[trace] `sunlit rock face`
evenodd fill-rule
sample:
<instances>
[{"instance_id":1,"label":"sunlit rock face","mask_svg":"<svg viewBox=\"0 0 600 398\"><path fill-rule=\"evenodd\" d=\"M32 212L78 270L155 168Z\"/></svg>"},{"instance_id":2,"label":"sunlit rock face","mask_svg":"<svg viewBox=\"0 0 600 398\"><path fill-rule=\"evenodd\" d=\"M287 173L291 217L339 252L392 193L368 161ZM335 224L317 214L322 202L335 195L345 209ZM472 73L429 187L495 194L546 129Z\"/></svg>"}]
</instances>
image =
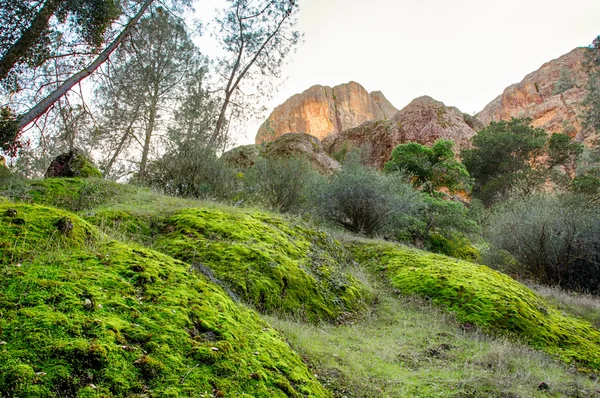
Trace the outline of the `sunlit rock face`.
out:
<instances>
[{"instance_id":1,"label":"sunlit rock face","mask_svg":"<svg viewBox=\"0 0 600 398\"><path fill-rule=\"evenodd\" d=\"M358 126L367 121L389 119L398 111L385 97L381 92L368 93L365 88L355 82L350 82L333 87L317 85L312 87L300 94L294 95L273 111L269 117L260 127L255 140L257 144L273 141L284 134L292 132L306 133L321 139L329 135L338 133L347 129Z\"/></svg>"},{"instance_id":2,"label":"sunlit rock face","mask_svg":"<svg viewBox=\"0 0 600 398\"><path fill-rule=\"evenodd\" d=\"M485 126L492 121L509 120L513 117L531 117L533 126L542 128L551 133L567 133L578 141L587 143L596 138L592 132L585 129L582 124L582 115L585 110L583 103L586 95L586 85L592 70L590 59L596 49L584 48L577 48L556 59L546 63L540 68L526 76L521 82L510 86L499 96L489 104L476 116Z\"/></svg>"},{"instance_id":3,"label":"sunlit rock face","mask_svg":"<svg viewBox=\"0 0 600 398\"><path fill-rule=\"evenodd\" d=\"M323 140L324 149L335 158L339 158L356 149L361 153L366 164L381 169L390 158L392 151L397 145L408 142L415 142L425 145L430 145L440 138L453 140L455 144L455 152L459 153L461 149L469 147L471 138L476 134L476 130L482 127L478 121L462 113L457 107L450 107L439 101L427 96L423 96L414 100L388 120L370 121L357 127L345 130L338 134L331 135Z\"/></svg>"}]
</instances>

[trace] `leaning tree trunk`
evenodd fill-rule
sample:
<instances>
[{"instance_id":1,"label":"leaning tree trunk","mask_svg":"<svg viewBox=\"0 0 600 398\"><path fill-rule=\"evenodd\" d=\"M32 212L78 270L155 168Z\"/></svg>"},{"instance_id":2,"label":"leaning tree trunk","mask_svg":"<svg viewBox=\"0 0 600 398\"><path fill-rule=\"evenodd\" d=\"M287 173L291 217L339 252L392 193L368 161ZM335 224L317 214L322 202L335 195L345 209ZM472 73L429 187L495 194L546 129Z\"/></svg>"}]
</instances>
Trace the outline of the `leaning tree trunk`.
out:
<instances>
[{"instance_id":1,"label":"leaning tree trunk","mask_svg":"<svg viewBox=\"0 0 600 398\"><path fill-rule=\"evenodd\" d=\"M17 126L18 132L41 116L57 101L68 92L71 88L90 75L107 60L111 54L120 44L130 32L154 0L146 0L142 5L135 16L131 18L126 26L121 32L102 53L86 67L65 81L56 89L27 112L19 116Z\"/></svg>"},{"instance_id":2,"label":"leaning tree trunk","mask_svg":"<svg viewBox=\"0 0 600 398\"><path fill-rule=\"evenodd\" d=\"M47 0L37 14L28 28L22 33L20 37L7 51L0 60L0 81L6 79L10 71L22 58L26 56L29 50L42 36L48 28L50 19L57 9L62 0Z\"/></svg>"}]
</instances>

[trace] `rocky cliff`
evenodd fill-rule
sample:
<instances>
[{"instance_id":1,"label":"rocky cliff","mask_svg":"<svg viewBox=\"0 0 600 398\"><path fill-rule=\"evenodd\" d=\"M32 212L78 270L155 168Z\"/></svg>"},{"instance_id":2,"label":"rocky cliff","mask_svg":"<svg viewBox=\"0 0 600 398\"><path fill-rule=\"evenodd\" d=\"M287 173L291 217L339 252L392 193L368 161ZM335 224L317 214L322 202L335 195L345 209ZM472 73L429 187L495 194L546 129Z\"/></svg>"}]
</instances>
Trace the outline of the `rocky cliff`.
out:
<instances>
[{"instance_id":1,"label":"rocky cliff","mask_svg":"<svg viewBox=\"0 0 600 398\"><path fill-rule=\"evenodd\" d=\"M367 121L389 119L398 111L385 97L381 92L368 93L365 88L355 82L350 82L333 87L317 85L312 87L300 94L294 95L273 111L269 117L260 127L255 140L257 144L274 141L278 137L291 132L306 133L321 139L325 137L359 125Z\"/></svg>"},{"instance_id":2,"label":"rocky cliff","mask_svg":"<svg viewBox=\"0 0 600 398\"><path fill-rule=\"evenodd\" d=\"M582 103L586 95L585 89L591 70L588 61L592 51L597 51L587 48L576 48L570 52L545 64L539 69L526 76L521 82L508 87L504 92L484 108L476 117L486 125L493 121L508 120L512 117L531 117L533 126L542 128L553 133L564 132L579 141L587 141L593 138L591 133L585 130L582 125L581 115L584 110Z\"/></svg>"},{"instance_id":3,"label":"rocky cliff","mask_svg":"<svg viewBox=\"0 0 600 398\"><path fill-rule=\"evenodd\" d=\"M365 162L371 166L381 168L389 160L391 153L395 146L407 142L417 142L424 145L430 145L439 138L450 139L456 143L455 151L459 152L462 148L468 147L470 140L476 133L478 122L454 107L449 107L427 95L414 100L389 120L371 121L323 139L323 145L326 151L336 158L342 157L351 150L357 149L361 151Z\"/></svg>"}]
</instances>

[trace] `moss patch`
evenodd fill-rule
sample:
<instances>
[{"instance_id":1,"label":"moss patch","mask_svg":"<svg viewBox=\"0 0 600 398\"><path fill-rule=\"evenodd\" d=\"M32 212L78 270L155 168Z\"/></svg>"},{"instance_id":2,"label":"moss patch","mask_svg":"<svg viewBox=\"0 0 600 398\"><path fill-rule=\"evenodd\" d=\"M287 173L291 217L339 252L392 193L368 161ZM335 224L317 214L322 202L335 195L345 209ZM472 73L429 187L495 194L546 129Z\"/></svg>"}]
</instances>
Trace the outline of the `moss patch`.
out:
<instances>
[{"instance_id":1,"label":"moss patch","mask_svg":"<svg viewBox=\"0 0 600 398\"><path fill-rule=\"evenodd\" d=\"M214 274L244 300L262 312L280 312L299 316L310 321L331 320L359 311L366 305L369 295L366 289L347 272L353 261L341 244L324 233L299 225L295 225L282 218L260 213L225 211L206 209L184 209L166 220L164 234L157 239L155 247L160 251L192 264L203 265L211 269Z\"/></svg>"},{"instance_id":2,"label":"moss patch","mask_svg":"<svg viewBox=\"0 0 600 398\"><path fill-rule=\"evenodd\" d=\"M329 397L329 393L323 389L300 359L278 335L253 312L234 303L221 289L190 269L189 265L145 248L104 240L99 232L73 214L41 206L1 202L0 210L0 243L4 249L0 264L0 396L29 397L49 397L58 394L68 397L119 396L211 397L216 396L247 397ZM69 234L57 235L56 219L68 217L72 226ZM57 239L61 250L50 250L43 244ZM14 222L14 217L21 217L25 222Z\"/></svg>"},{"instance_id":3,"label":"moss patch","mask_svg":"<svg viewBox=\"0 0 600 398\"><path fill-rule=\"evenodd\" d=\"M383 272L394 286L405 294L414 294L430 298L433 302L449 309L456 314L458 320L464 323L477 325L490 332L512 335L535 347L553 355L565 362L574 365L582 370L600 370L600 331L594 328L589 322L566 315L553 307L546 301L526 287L507 276L480 265L387 243L352 243L351 249L358 260L367 265L374 271Z\"/></svg>"}]
</instances>

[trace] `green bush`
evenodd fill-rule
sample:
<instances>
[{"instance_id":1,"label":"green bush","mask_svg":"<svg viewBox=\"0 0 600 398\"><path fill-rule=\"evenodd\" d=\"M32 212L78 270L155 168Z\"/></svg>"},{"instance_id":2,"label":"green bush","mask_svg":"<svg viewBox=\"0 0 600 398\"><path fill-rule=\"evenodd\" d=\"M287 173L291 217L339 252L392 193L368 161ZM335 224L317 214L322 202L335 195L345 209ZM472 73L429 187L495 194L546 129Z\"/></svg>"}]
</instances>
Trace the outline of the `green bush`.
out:
<instances>
[{"instance_id":1,"label":"green bush","mask_svg":"<svg viewBox=\"0 0 600 398\"><path fill-rule=\"evenodd\" d=\"M352 232L372 236L378 233L388 232L393 229L394 224L401 223L405 218L413 216L421 203L420 195L412 188L411 184L404 182L402 176L395 174L384 174L354 162L345 165L340 172L332 176L330 181L321 185L313 197L314 206L317 213L323 218Z\"/></svg>"},{"instance_id":2,"label":"green bush","mask_svg":"<svg viewBox=\"0 0 600 398\"><path fill-rule=\"evenodd\" d=\"M292 212L299 212L306 205L309 186L318 176L306 159L298 158L265 158L259 157L252 168L245 174L246 193L250 201L265 205L269 208L283 213Z\"/></svg>"},{"instance_id":3,"label":"green bush","mask_svg":"<svg viewBox=\"0 0 600 398\"><path fill-rule=\"evenodd\" d=\"M182 145L175 151L169 152L149 165L145 182L168 195L191 198L220 200L224 201L233 200L239 192L241 183L240 179L236 172L224 162L220 161L213 151L193 145Z\"/></svg>"}]
</instances>

